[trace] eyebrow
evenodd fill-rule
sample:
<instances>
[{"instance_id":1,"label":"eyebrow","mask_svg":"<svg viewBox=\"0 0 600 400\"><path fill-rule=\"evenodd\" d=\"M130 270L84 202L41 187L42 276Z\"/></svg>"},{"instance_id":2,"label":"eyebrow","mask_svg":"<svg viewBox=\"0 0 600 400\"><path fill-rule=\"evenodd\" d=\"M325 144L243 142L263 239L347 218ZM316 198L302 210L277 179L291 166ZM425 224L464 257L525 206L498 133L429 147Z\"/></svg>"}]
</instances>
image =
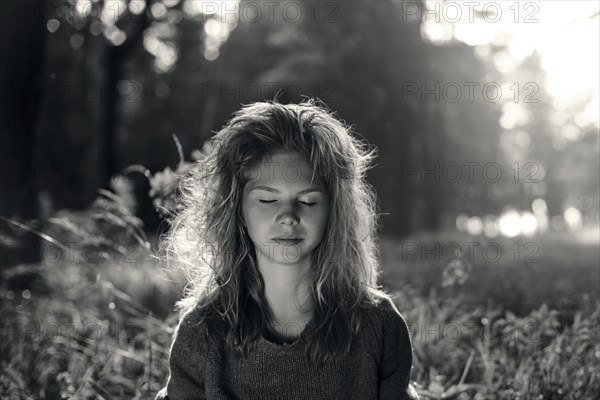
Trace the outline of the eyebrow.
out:
<instances>
[{"instance_id":1,"label":"eyebrow","mask_svg":"<svg viewBox=\"0 0 600 400\"><path fill-rule=\"evenodd\" d=\"M277 189L272 187L261 185L254 187L250 189L250 191L257 190L264 190L270 192L277 193L281 192ZM298 192L297 194L303 194L311 192L319 192L323 193L325 192L321 189L317 187L311 187L309 188L308 188Z\"/></svg>"}]
</instances>

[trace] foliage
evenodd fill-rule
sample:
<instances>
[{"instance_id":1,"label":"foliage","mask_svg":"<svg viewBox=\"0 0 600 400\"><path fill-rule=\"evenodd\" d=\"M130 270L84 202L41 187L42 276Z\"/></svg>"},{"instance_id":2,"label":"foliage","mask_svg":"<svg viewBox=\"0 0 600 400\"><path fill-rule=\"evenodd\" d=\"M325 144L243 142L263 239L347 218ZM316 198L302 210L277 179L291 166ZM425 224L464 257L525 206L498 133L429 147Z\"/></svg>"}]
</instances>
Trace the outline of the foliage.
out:
<instances>
[{"instance_id":1,"label":"foliage","mask_svg":"<svg viewBox=\"0 0 600 400\"><path fill-rule=\"evenodd\" d=\"M282 101L298 101L301 96L317 96L355 126L357 133L379 148L380 159L368 178L378 191L384 223L389 234L407 234L423 226L433 230L453 225L458 213L481 216L500 213L506 205L528 210L534 198L543 197L548 201L550 216L563 213L562 204L575 206L596 220L598 182L592 173L568 174L583 162L597 167L599 138L592 127L577 127L572 117L564 123L581 133L574 140L561 138L562 122L556 124L557 112L553 99L544 91L539 56L531 55L510 76L498 71L493 61L511 53L502 42L490 44L487 58L476 52L476 48L454 40L438 47L422 37L419 18L405 20L404 2L382 1L375 8L368 2L331 2L335 23L314 17L317 4L300 2L305 18L293 24L276 11L273 18L241 19L235 27L223 23L219 15L202 15L199 9L183 1L110 2L98 0L85 7L71 7L69 1L48 9L44 122L36 144L39 161L50 178L38 182L60 207L84 207L95 195L96 186L104 186L109 174L124 165L139 162L155 172L172 161L169 132L177 132L183 145L196 148L243 104L272 98L281 89ZM505 87L501 103L483 100L481 87L489 82L512 83L535 82L541 89L534 103L505 104L513 99ZM185 165L179 164L154 174L153 189L163 194L175 190L173 175L185 172ZM534 160L540 184L525 184L522 174L515 182L511 166ZM515 108L526 115L528 122L507 131L498 123L502 115ZM481 169L488 163L498 163L503 170L500 182L490 182ZM164 217L173 206L171 197L157 196L153 204ZM463 91L459 101L448 101L444 87L455 84ZM91 164L97 170L90 176L75 168L66 173L60 167ZM466 82L477 83L475 101L468 101ZM141 207L140 215L147 223L154 218L152 208ZM443 176L445 170L452 177L455 163L461 166L458 182ZM465 163L480 163L472 180ZM423 96L425 88L430 92L437 83L441 88L436 95ZM217 59L207 59L207 46L218 52ZM419 87L418 93L408 95L407 87ZM388 54L382 64L379 55ZM86 131L85 138L75 133ZM437 169L437 174L422 174Z\"/></svg>"},{"instance_id":2,"label":"foliage","mask_svg":"<svg viewBox=\"0 0 600 400\"><path fill-rule=\"evenodd\" d=\"M0 312L4 321L11 321L3 326L0 397L9 399L34 398L123 398L150 399L166 380L169 343L178 316L170 312L182 289L182 281L168 282L153 259L145 259L133 264L110 261L86 266L80 259L58 265L46 262L35 266L44 278L25 291L9 288L10 280L2 279ZM593 367L600 361L599 327L600 301L583 296L577 310L566 317L567 310L550 309L546 303L529 310L507 308L513 293L505 292L505 304L490 305L485 296L470 297L476 292L469 284L441 286L443 268L438 270L438 284L429 291L420 290L398 277L390 278L394 264L388 263L383 266L389 289L393 283L395 300L411 329L415 358L412 379L422 398L491 399L569 398L592 399L600 388L600 371ZM466 283L472 281L489 291L496 282L485 277L492 272L476 261ZM560 250L568 257L582 250L572 244L564 244ZM544 301L544 288L528 286L533 295ZM580 270L562 272L590 274L582 265L574 265ZM523 268L518 280L532 279ZM455 327L460 327L461 337L456 338ZM415 273L431 274L431 270L423 269ZM594 252L583 253L594 258Z\"/></svg>"},{"instance_id":3,"label":"foliage","mask_svg":"<svg viewBox=\"0 0 600 400\"><path fill-rule=\"evenodd\" d=\"M162 171L157 172L153 175L148 174L150 186L149 196L152 198L155 208L160 215L165 218L181 210L181 205L179 201L179 186L180 180L190 169L193 163L185 162L181 145L175 134L173 137L178 148L179 160L177 167L174 171L168 166ZM201 150L193 150L191 154L193 159L197 161L206 156L210 150L210 143L208 140Z\"/></svg>"},{"instance_id":4,"label":"foliage","mask_svg":"<svg viewBox=\"0 0 600 400\"><path fill-rule=\"evenodd\" d=\"M516 161L512 152L501 152L500 104L422 101L418 95L402 99L404 83L514 81L538 81L539 61L534 56L518 69L524 74L509 80L475 57L473 47L452 43L438 48L421 39L419 23L400 23L400 2L340 4L337 24L242 22L220 48L221 56L214 62L202 58L206 19L182 11L184 2L170 1L163 8L155 1L135 16L130 7L113 24L80 15L77 7L49 8L45 109L35 162L50 171L38 189L47 191L61 210L50 214L40 228L45 245L60 249L58 260L46 256L40 263L15 266L1 270L0 311L3 322L0 349L0 399L43 398L151 398L166 380L169 343L177 317L172 311L174 302L180 298L184 277L163 275L145 233L128 174L138 170L148 179L152 204L164 219L178 210L178 182L192 164L184 160L181 143L175 138L180 159L175 168L165 167L167 132L181 132L182 143L197 145L241 104L273 97L268 89L246 97L248 87L292 84L282 98L295 101L294 89L320 97L355 125L358 132L380 148L380 163L370 176L381 197L387 232L410 233L414 227L440 225L443 216L453 225L456 212L495 213L506 204L528 207L533 197L543 196L557 213L569 193L582 203L575 205L590 212L597 206L597 180L593 174L567 174L583 162L598 165L598 137L593 129L582 129L581 138L556 147L561 127L549 117L556 112L545 93L539 106L528 105L529 122L519 128L528 132L531 141L525 159L537 159L545 170L548 193L532 192L506 174L498 186L479 181L437 184L392 176L407 163L500 162L505 169ZM404 243L396 240L383 243L383 283L396 294L396 302L412 328L415 358L414 379L422 398L495 399L593 399L600 393L600 372L592 367L600 362L597 249L560 238L536 238L545 255L534 266L503 259L496 263L463 257L451 262L420 262L399 260ZM133 165L111 181L111 191L102 189L94 202L81 211L63 210L65 204L85 204L116 165L108 165L107 156L117 165L140 161L153 170ZM414 240L429 245L439 242L475 240L451 231ZM158 54L174 55L169 66L157 62ZM95 10L113 5L101 0L93 2ZM191 153L194 160L200 160L206 148ZM460 327L461 338L452 337L454 327ZM91 161L94 174L81 167ZM382 66L378 54L389 54ZM499 55L506 49L491 47ZM426 335L428 327L439 334ZM162 49L150 55L148 48Z\"/></svg>"},{"instance_id":5,"label":"foliage","mask_svg":"<svg viewBox=\"0 0 600 400\"><path fill-rule=\"evenodd\" d=\"M177 317L171 310L183 291L184 276L165 276L145 236L142 222L134 215L136 205L128 175L133 171L142 172L150 182L149 196L165 217L177 211L179 180L193 164L185 161L179 140L175 139L180 159L176 169L167 168L152 175L145 167L131 166L112 181L112 191L100 190L98 198L86 209L78 212L62 210L50 216L39 235L67 253L58 259L46 257L40 264L18 265L2 271L0 314L4 320L0 350L4 357L0 366L0 397L9 399L34 398L152 398L164 383L168 372L168 349ZM511 254L492 264L482 256L452 255L452 261L406 258L407 243L419 243L429 249L448 243L483 241L454 231L434 235L415 235L406 241L382 240L382 284L394 293L396 302L411 328L414 351L413 383L423 399L451 398L464 399L594 398L600 389L600 371L592 367L600 361L599 326L600 309L595 274L598 255L596 247L560 237L535 237L540 250L538 263L515 262ZM33 273L38 277L25 288L17 284L20 276L29 276ZM208 144L192 153L193 160L199 160L211 150ZM98 255L92 259L83 251L72 251L92 246ZM510 249L511 241L497 239L497 245Z\"/></svg>"}]
</instances>

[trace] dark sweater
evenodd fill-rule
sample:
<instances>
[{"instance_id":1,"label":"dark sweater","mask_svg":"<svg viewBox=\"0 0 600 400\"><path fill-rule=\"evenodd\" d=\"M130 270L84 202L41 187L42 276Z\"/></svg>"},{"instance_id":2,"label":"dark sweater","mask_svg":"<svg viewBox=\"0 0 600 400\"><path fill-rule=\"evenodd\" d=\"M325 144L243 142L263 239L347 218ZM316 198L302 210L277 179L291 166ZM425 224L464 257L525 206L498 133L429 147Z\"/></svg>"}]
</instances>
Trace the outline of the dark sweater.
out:
<instances>
[{"instance_id":1,"label":"dark sweater","mask_svg":"<svg viewBox=\"0 0 600 400\"><path fill-rule=\"evenodd\" d=\"M369 399L390 400L418 399L417 395L409 384L412 365L412 346L410 334L403 316L394 309L389 302L384 301L369 312L357 335L353 339L350 354L327 362L321 367L311 366L304 355L304 346L308 332L314 327L311 320L300 336L291 344L276 343L271 337L263 335L247 360L227 351L220 357L218 348L225 348L223 339L220 346L207 338L200 325L200 312L195 308L183 315L174 336L170 357L170 374L167 384L158 394L156 399L167 400L201 399L216 400L232 399L284 400L365 400Z\"/></svg>"}]
</instances>

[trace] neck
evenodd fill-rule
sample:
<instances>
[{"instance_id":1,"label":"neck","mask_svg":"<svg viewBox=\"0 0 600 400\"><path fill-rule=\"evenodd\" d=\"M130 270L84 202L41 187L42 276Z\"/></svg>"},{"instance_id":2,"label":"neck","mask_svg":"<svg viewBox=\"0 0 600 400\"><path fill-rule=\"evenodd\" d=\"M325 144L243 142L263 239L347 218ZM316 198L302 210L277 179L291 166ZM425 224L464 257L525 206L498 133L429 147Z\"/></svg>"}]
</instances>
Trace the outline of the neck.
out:
<instances>
[{"instance_id":1,"label":"neck","mask_svg":"<svg viewBox=\"0 0 600 400\"><path fill-rule=\"evenodd\" d=\"M265 296L270 308L276 323L284 323L292 321L303 320L308 321L312 314L312 307L308 282L304 278L310 268L310 259L309 257L296 264L280 264L271 262L264 257L258 261L258 266L265 283Z\"/></svg>"}]
</instances>

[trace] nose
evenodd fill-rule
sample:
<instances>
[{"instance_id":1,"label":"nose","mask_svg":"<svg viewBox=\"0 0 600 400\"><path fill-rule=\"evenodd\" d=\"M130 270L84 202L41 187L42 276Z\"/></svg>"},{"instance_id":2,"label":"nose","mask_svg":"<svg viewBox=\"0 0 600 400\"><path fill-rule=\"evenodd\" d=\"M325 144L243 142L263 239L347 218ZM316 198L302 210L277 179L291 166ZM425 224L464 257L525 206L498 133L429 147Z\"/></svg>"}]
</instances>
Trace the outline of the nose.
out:
<instances>
[{"instance_id":1,"label":"nose","mask_svg":"<svg viewBox=\"0 0 600 400\"><path fill-rule=\"evenodd\" d=\"M283 206L280 211L277 222L284 225L294 225L298 224L299 220L298 214L293 206Z\"/></svg>"}]
</instances>

